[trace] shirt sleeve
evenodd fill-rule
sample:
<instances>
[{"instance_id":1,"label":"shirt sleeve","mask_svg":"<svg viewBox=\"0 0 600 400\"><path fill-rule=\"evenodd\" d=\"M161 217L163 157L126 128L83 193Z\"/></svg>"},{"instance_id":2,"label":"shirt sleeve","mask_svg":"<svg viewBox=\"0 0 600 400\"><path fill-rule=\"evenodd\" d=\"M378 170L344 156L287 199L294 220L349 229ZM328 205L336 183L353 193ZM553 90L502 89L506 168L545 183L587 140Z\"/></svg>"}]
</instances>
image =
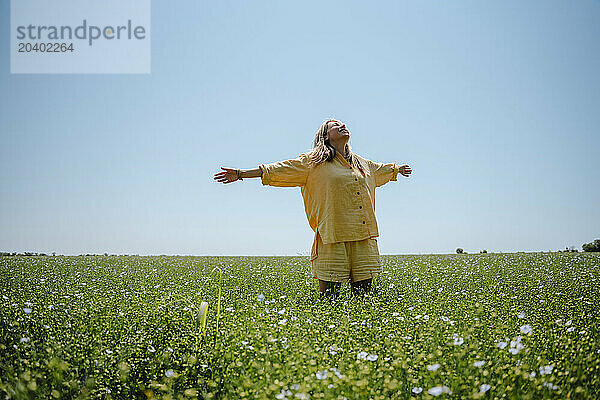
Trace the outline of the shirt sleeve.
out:
<instances>
[{"instance_id":1,"label":"shirt sleeve","mask_svg":"<svg viewBox=\"0 0 600 400\"><path fill-rule=\"evenodd\" d=\"M307 179L311 161L308 154L304 153L296 158L277 162L269 164L261 164L259 167L262 173L261 176L262 184L266 185L282 187L286 187L305 186Z\"/></svg>"},{"instance_id":2,"label":"shirt sleeve","mask_svg":"<svg viewBox=\"0 0 600 400\"><path fill-rule=\"evenodd\" d=\"M371 171L375 178L376 188L383 185L390 181L397 181L397 175L399 172L399 168L396 164L392 163L381 163L369 161Z\"/></svg>"}]
</instances>

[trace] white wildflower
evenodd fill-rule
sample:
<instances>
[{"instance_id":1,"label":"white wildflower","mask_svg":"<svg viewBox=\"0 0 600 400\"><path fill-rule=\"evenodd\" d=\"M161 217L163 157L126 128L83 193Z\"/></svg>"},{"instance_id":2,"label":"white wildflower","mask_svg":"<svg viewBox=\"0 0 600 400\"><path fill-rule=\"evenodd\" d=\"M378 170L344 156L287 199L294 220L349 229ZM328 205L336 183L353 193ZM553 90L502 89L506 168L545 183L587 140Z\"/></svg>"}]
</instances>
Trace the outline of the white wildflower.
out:
<instances>
[{"instance_id":1,"label":"white wildflower","mask_svg":"<svg viewBox=\"0 0 600 400\"><path fill-rule=\"evenodd\" d=\"M429 365L427 366L427 370L431 371L435 371L440 368L441 365L438 363L434 363L436 364Z\"/></svg>"},{"instance_id":2,"label":"white wildflower","mask_svg":"<svg viewBox=\"0 0 600 400\"><path fill-rule=\"evenodd\" d=\"M521 343L521 336L517 336L515 339L511 340L510 345L509 351L510 353L515 355L518 354L521 349L525 347Z\"/></svg>"},{"instance_id":3,"label":"white wildflower","mask_svg":"<svg viewBox=\"0 0 600 400\"><path fill-rule=\"evenodd\" d=\"M529 325L524 325L520 327L520 332L524 334L531 334L532 330L532 327Z\"/></svg>"},{"instance_id":4,"label":"white wildflower","mask_svg":"<svg viewBox=\"0 0 600 400\"><path fill-rule=\"evenodd\" d=\"M453 344L456 345L462 345L464 343L464 339L457 334L453 334Z\"/></svg>"},{"instance_id":5,"label":"white wildflower","mask_svg":"<svg viewBox=\"0 0 600 400\"><path fill-rule=\"evenodd\" d=\"M324 371L319 371L315 374L317 379L322 380L326 379L328 375L328 371L326 370L322 370Z\"/></svg>"},{"instance_id":6,"label":"white wildflower","mask_svg":"<svg viewBox=\"0 0 600 400\"><path fill-rule=\"evenodd\" d=\"M287 399L287 396L291 396L292 394L292 392L291 391L282 389L280 393L275 396L276 398L277 399L282 400Z\"/></svg>"},{"instance_id":7,"label":"white wildflower","mask_svg":"<svg viewBox=\"0 0 600 400\"><path fill-rule=\"evenodd\" d=\"M551 365L547 365L539 368L539 371L540 375L546 375L551 374L553 370L553 366Z\"/></svg>"},{"instance_id":8,"label":"white wildflower","mask_svg":"<svg viewBox=\"0 0 600 400\"><path fill-rule=\"evenodd\" d=\"M446 386L435 386L437 387L433 387L428 390L428 393L433 396L438 396L444 393L452 394L452 391Z\"/></svg>"},{"instance_id":9,"label":"white wildflower","mask_svg":"<svg viewBox=\"0 0 600 400\"><path fill-rule=\"evenodd\" d=\"M339 369L338 371L335 367L331 367L333 368L330 368L330 371L334 372L334 373L337 377L341 379L344 376L340 373Z\"/></svg>"}]
</instances>

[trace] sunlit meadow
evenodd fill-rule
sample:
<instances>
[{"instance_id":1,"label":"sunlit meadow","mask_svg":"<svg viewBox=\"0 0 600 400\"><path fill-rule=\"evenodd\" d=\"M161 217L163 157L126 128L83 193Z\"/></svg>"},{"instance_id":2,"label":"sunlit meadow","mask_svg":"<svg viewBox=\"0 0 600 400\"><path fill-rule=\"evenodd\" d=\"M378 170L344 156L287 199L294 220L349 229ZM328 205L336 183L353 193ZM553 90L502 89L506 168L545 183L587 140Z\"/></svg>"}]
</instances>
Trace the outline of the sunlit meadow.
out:
<instances>
[{"instance_id":1,"label":"sunlit meadow","mask_svg":"<svg viewBox=\"0 0 600 400\"><path fill-rule=\"evenodd\" d=\"M510 254L382 256L384 274L376 280L374 294L363 297L350 297L347 286L338 301L320 301L307 257L138 257L132 256L0 257L0 392L4 398L265 398L274 399L505 398L516 399L561 398L597 398L600 394L599 278L600 256L593 254L554 253L550 254ZM203 301L208 303L205 329L203 322Z\"/></svg>"}]
</instances>

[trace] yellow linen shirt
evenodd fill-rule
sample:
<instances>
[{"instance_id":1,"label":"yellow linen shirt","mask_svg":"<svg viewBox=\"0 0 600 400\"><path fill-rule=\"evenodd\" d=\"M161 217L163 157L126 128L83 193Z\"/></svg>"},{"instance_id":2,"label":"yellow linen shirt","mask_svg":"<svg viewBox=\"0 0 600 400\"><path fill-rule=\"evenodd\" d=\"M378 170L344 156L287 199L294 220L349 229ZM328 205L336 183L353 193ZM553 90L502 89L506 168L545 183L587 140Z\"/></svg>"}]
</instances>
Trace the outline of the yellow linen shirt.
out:
<instances>
[{"instance_id":1,"label":"yellow linen shirt","mask_svg":"<svg viewBox=\"0 0 600 400\"><path fill-rule=\"evenodd\" d=\"M300 187L309 224L315 233L320 235L323 244L362 240L379 236L375 212L375 188L383 185L391 180L396 182L399 167L392 163L377 163L356 155L365 169L365 176L353 168L341 154L337 153L333 160L324 162L315 167L311 163L309 153L305 152L293 159L260 165L262 184L281 187Z\"/></svg>"}]
</instances>

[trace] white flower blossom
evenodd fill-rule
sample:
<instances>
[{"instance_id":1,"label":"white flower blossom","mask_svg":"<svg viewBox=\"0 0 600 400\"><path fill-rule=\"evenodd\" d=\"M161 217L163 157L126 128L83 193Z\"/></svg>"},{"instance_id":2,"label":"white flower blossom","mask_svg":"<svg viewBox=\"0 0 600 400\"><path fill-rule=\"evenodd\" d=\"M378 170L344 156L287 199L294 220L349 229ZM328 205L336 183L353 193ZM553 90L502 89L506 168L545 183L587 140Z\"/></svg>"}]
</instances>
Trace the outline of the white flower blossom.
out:
<instances>
[{"instance_id":1,"label":"white flower blossom","mask_svg":"<svg viewBox=\"0 0 600 400\"><path fill-rule=\"evenodd\" d=\"M446 386L435 386L437 387L433 387L428 390L428 393L433 396L438 396L444 393L452 394L452 391Z\"/></svg>"},{"instance_id":2,"label":"white flower blossom","mask_svg":"<svg viewBox=\"0 0 600 400\"><path fill-rule=\"evenodd\" d=\"M435 371L440 368L441 365L438 363L434 363L436 364L429 365L427 366L427 370L431 371Z\"/></svg>"},{"instance_id":3,"label":"white flower blossom","mask_svg":"<svg viewBox=\"0 0 600 400\"><path fill-rule=\"evenodd\" d=\"M287 396L291 396L292 394L292 392L291 391L282 389L280 393L275 396L276 398L277 399L282 400L287 399Z\"/></svg>"},{"instance_id":4,"label":"white flower blossom","mask_svg":"<svg viewBox=\"0 0 600 400\"><path fill-rule=\"evenodd\" d=\"M517 336L515 339L511 340L510 345L509 351L510 353L515 355L519 353L520 350L524 348L524 345L521 344L521 336Z\"/></svg>"},{"instance_id":5,"label":"white flower blossom","mask_svg":"<svg viewBox=\"0 0 600 400\"><path fill-rule=\"evenodd\" d=\"M551 365L547 365L539 368L539 371L540 375L546 375L551 374L553 370L553 366Z\"/></svg>"},{"instance_id":6,"label":"white flower blossom","mask_svg":"<svg viewBox=\"0 0 600 400\"><path fill-rule=\"evenodd\" d=\"M532 327L529 325L524 325L520 327L520 332L527 335L531 334L532 330Z\"/></svg>"},{"instance_id":7,"label":"white flower blossom","mask_svg":"<svg viewBox=\"0 0 600 400\"><path fill-rule=\"evenodd\" d=\"M326 370L322 370L324 371L319 371L315 374L317 379L322 380L326 379L328 375L328 371Z\"/></svg>"},{"instance_id":8,"label":"white flower blossom","mask_svg":"<svg viewBox=\"0 0 600 400\"><path fill-rule=\"evenodd\" d=\"M464 343L464 339L457 334L453 334L453 344L456 345L462 345Z\"/></svg>"}]
</instances>

